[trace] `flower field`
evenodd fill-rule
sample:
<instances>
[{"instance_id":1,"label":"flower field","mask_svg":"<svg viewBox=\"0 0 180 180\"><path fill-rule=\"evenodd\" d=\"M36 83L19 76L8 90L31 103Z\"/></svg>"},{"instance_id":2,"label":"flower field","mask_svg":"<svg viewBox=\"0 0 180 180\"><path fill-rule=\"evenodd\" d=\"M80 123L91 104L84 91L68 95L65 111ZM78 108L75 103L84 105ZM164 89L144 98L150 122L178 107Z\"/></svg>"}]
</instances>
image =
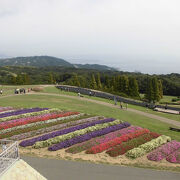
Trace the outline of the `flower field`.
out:
<instances>
[{"instance_id":1,"label":"flower field","mask_svg":"<svg viewBox=\"0 0 180 180\"><path fill-rule=\"evenodd\" d=\"M86 156L94 156L103 154L111 158L125 158L130 161L135 161L136 158L140 158L143 156L147 161L157 163L165 160L168 163L173 163L180 164L180 142L173 140L169 136L161 135L144 128L138 126L134 126L127 122L118 119L101 117L77 112L65 111L58 109L39 108L21 109L15 109L11 107L0 107L0 139L9 139L19 141L19 144L22 149L30 149L35 151L44 150L50 154L54 152L63 152L75 156L79 154Z\"/></svg>"}]
</instances>

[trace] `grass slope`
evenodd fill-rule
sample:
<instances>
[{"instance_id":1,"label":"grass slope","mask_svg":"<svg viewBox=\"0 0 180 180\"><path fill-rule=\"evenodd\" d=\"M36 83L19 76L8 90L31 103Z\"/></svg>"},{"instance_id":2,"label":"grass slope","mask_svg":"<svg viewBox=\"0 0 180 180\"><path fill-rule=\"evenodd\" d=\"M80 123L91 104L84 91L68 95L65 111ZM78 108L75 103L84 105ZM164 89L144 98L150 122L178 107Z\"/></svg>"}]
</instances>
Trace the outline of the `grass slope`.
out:
<instances>
[{"instance_id":1,"label":"grass slope","mask_svg":"<svg viewBox=\"0 0 180 180\"><path fill-rule=\"evenodd\" d=\"M108 117L112 117L123 120L123 121L127 121L135 125L150 129L152 131L171 136L172 138L177 140L180 141L180 137L178 132L175 132L168 130L169 126L169 124L164 123L157 120L153 119L131 112L125 111L111 107L109 107L90 102L80 100L76 100L69 97L50 96L48 95L20 95L22 96L17 96L5 97L1 99L0 100L0 106L4 106L23 107L43 107L58 108L66 110L70 110L88 113L95 115L102 115Z\"/></svg>"}]
</instances>

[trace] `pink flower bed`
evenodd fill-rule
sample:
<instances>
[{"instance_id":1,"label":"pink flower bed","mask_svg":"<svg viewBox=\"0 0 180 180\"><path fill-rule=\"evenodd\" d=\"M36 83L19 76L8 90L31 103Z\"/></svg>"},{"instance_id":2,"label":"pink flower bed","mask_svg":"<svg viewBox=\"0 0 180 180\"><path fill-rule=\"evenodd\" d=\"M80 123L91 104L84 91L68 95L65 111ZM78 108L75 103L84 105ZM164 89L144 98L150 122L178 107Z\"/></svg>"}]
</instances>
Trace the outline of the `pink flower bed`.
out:
<instances>
[{"instance_id":1,"label":"pink flower bed","mask_svg":"<svg viewBox=\"0 0 180 180\"><path fill-rule=\"evenodd\" d=\"M127 134L133 132L135 132L137 130L143 129L140 127L133 126L126 128L107 134L100 137L94 138L88 141L80 143L71 147L66 150L66 152L76 154L74 153L78 153L88 149L94 146L99 144L104 143L122 135Z\"/></svg>"},{"instance_id":2,"label":"pink flower bed","mask_svg":"<svg viewBox=\"0 0 180 180\"><path fill-rule=\"evenodd\" d=\"M171 163L176 163L180 164L180 149L178 149L178 150L174 152L166 158L167 161Z\"/></svg>"},{"instance_id":3,"label":"pink flower bed","mask_svg":"<svg viewBox=\"0 0 180 180\"><path fill-rule=\"evenodd\" d=\"M147 155L147 158L152 161L159 161L165 158L171 154L175 151L179 149L180 149L180 142L178 142L174 140L172 141L167 143L161 146L152 152Z\"/></svg>"}]
</instances>

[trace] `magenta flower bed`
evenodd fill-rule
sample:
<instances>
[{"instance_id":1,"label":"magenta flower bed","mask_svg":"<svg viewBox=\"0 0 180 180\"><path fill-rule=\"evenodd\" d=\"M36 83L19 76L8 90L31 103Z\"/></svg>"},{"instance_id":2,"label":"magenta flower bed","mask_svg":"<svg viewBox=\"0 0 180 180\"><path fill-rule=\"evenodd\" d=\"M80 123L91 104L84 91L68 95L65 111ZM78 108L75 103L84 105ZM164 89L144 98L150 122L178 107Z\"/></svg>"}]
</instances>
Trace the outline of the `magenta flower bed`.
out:
<instances>
[{"instance_id":1,"label":"magenta flower bed","mask_svg":"<svg viewBox=\"0 0 180 180\"><path fill-rule=\"evenodd\" d=\"M167 143L161 146L152 152L147 155L147 158L152 161L159 161L165 158L171 154L175 151L179 149L180 147L180 142L175 141L175 140L172 141Z\"/></svg>"},{"instance_id":2,"label":"magenta flower bed","mask_svg":"<svg viewBox=\"0 0 180 180\"><path fill-rule=\"evenodd\" d=\"M118 130L102 136L101 137L97 137L85 142L80 143L71 147L66 150L66 152L76 154L74 153L78 153L88 149L94 146L111 140L117 137L121 137L119 136L130 133L143 128L140 127L132 126L130 127Z\"/></svg>"},{"instance_id":3,"label":"magenta flower bed","mask_svg":"<svg viewBox=\"0 0 180 180\"><path fill-rule=\"evenodd\" d=\"M19 145L23 147L30 146L34 145L37 141L44 141L55 137L58 136L72 132L78 130L83 129L87 127L93 126L97 124L103 124L101 123L111 122L115 120L116 119L111 118L107 118L109 119L100 120L93 122L87 123L80 125L76 126L61 130L50 133L34 138L22 141Z\"/></svg>"},{"instance_id":4,"label":"magenta flower bed","mask_svg":"<svg viewBox=\"0 0 180 180\"><path fill-rule=\"evenodd\" d=\"M180 164L180 149L178 149L178 150L174 152L166 158L167 161L171 163L176 163Z\"/></svg>"}]
</instances>

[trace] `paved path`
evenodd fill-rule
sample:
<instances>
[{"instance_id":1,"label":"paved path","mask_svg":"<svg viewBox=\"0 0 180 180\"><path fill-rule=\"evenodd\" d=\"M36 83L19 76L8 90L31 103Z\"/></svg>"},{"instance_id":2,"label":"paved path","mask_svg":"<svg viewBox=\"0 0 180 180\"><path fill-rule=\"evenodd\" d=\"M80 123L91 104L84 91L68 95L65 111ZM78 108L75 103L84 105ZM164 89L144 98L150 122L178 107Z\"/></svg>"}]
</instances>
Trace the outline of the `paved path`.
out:
<instances>
[{"instance_id":1,"label":"paved path","mask_svg":"<svg viewBox=\"0 0 180 180\"><path fill-rule=\"evenodd\" d=\"M85 162L78 162L61 160L51 159L47 159L35 157L23 156L22 159L24 160L30 165L38 171L49 180L179 180L180 178L180 173L171 172L163 171L159 171L147 169L129 167L117 166L108 165L96 164Z\"/></svg>"},{"instance_id":2,"label":"paved path","mask_svg":"<svg viewBox=\"0 0 180 180\"><path fill-rule=\"evenodd\" d=\"M160 121L179 127L180 127L180 122L170 119L156 115L145 112L130 108L128 108L127 111L133 112L147 117L159 120ZM61 94L45 93L28 93L31 94L47 95L56 96L66 97L69 98L76 99L84 101L87 101L103 105L115 108L121 108L118 106L116 106L112 104L105 102L92 99L90 99L83 97L79 97L67 95Z\"/></svg>"}]
</instances>

